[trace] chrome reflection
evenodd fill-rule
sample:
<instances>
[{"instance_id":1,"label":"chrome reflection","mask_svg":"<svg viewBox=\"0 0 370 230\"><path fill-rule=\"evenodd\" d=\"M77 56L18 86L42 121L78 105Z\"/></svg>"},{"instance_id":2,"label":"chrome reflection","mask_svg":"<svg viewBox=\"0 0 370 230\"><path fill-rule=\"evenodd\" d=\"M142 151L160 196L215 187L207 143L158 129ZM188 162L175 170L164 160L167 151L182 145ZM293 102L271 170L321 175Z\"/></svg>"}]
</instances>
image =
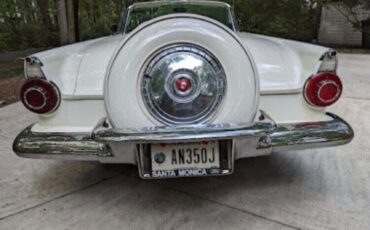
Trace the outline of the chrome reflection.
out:
<instances>
[{"instance_id":1,"label":"chrome reflection","mask_svg":"<svg viewBox=\"0 0 370 230\"><path fill-rule=\"evenodd\" d=\"M138 133L133 130L116 130L105 126L105 118L100 121L92 133L79 134L75 133L34 133L31 126L27 128L18 135L13 144L13 149L16 154L23 157L32 158L97 161L111 163L121 163L140 164L135 156L138 144L195 142L214 140L234 140L235 160L247 157L266 155L278 151L290 151L295 150L336 146L350 143L354 136L354 132L349 124L336 115L327 113L332 119L327 121L285 124L275 124L265 113L263 119L251 126L244 124L217 124L200 126L193 129L189 127L180 128L176 127L161 127L142 130Z\"/></svg>"},{"instance_id":2,"label":"chrome reflection","mask_svg":"<svg viewBox=\"0 0 370 230\"><path fill-rule=\"evenodd\" d=\"M226 85L226 75L220 63L215 56L208 51L196 45L184 44L179 44L166 47L157 52L148 63L141 81L141 92L144 103L152 115L164 124L179 125L201 123L213 117L221 103L225 93Z\"/></svg>"}]
</instances>

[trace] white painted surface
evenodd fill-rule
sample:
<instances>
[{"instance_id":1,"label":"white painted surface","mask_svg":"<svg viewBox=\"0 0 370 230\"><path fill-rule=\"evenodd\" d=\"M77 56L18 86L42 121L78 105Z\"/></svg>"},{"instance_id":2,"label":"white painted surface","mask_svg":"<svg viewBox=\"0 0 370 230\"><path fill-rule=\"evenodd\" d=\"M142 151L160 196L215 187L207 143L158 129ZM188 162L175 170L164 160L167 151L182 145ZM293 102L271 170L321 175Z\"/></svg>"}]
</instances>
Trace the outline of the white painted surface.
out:
<instances>
[{"instance_id":1,"label":"white painted surface","mask_svg":"<svg viewBox=\"0 0 370 230\"><path fill-rule=\"evenodd\" d=\"M254 34L241 32L243 33L238 33L243 42L250 50L257 66L260 82L262 94L274 94L296 92L300 92L305 82L316 70L317 65L322 54L326 52L328 48L305 43Z\"/></svg>"},{"instance_id":2,"label":"white painted surface","mask_svg":"<svg viewBox=\"0 0 370 230\"><path fill-rule=\"evenodd\" d=\"M285 95L264 95L260 97L260 104L259 109L263 110L269 114L278 124L287 123L298 123L302 122L323 121L330 119L329 117L325 115L325 110L321 108L322 109L314 109L308 106L302 94L287 94Z\"/></svg>"},{"instance_id":3,"label":"white painted surface","mask_svg":"<svg viewBox=\"0 0 370 230\"><path fill-rule=\"evenodd\" d=\"M76 88L74 94L76 96L92 96L96 95L103 96L104 77L106 73L108 66L110 60L118 44L124 39L125 35L115 35L93 43L89 46L84 48L84 57L79 67L79 72L76 84ZM132 54L131 54L132 59L137 56Z\"/></svg>"},{"instance_id":4,"label":"white painted surface","mask_svg":"<svg viewBox=\"0 0 370 230\"><path fill-rule=\"evenodd\" d=\"M37 124L33 127L33 131L38 132L63 132L82 133L91 132L100 120L100 119L108 116L106 112L103 100L64 100L57 112L49 116L41 117ZM313 121L324 121L328 119L323 110L319 109L313 109L307 105L302 94L294 94L292 95L264 95L260 97L260 104L258 109L261 109L265 111L278 123L306 122ZM129 124L128 128L139 128L144 126L138 126L139 122Z\"/></svg>"},{"instance_id":5,"label":"white painted surface","mask_svg":"<svg viewBox=\"0 0 370 230\"><path fill-rule=\"evenodd\" d=\"M103 100L63 100L59 109L53 114L46 116L42 116L35 126L31 129L35 132L56 132L79 133L90 133L101 119L107 116L105 111L104 104Z\"/></svg>"},{"instance_id":6,"label":"white painted surface","mask_svg":"<svg viewBox=\"0 0 370 230\"><path fill-rule=\"evenodd\" d=\"M221 62L227 77L227 85L226 94L218 113L210 122L215 123L234 123L249 122L253 121L257 109L259 93L258 78L255 71L255 66L250 58L250 54L242 46L235 35L218 22L212 21L206 18L197 16L171 16L162 17L145 24L138 28L137 33L130 34L128 38L120 44L121 48L116 51L110 65L110 71L107 73L105 91L105 98L107 110L114 127L120 128L134 126L138 128L143 127L159 126L161 124L150 115L144 105L140 91L141 80L144 74L142 72L148 57L162 47L175 43L185 43L196 44L212 52ZM135 58L133 58L133 53L135 53Z\"/></svg>"},{"instance_id":7,"label":"white painted surface","mask_svg":"<svg viewBox=\"0 0 370 230\"><path fill-rule=\"evenodd\" d=\"M77 80L79 72L79 67L82 60L85 54L84 48L89 46L92 44L101 40L105 40L105 38L100 38L96 40L92 40L62 47L53 49L32 55L39 58L43 64L42 69L46 77L56 83L61 91L62 95L74 95Z\"/></svg>"},{"instance_id":8,"label":"white painted surface","mask_svg":"<svg viewBox=\"0 0 370 230\"><path fill-rule=\"evenodd\" d=\"M48 78L56 82L61 88L64 95L71 97L97 96L102 98L103 92L103 83L108 64L114 52L126 37L121 34L79 43L35 54L44 64L43 70ZM262 93L279 93L296 91L302 87L305 80L313 73L321 55L327 50L327 48L299 42L265 36L248 33L237 33L243 43L250 51L256 65L260 78L260 87ZM130 52L131 58L141 60L146 58ZM172 42L181 40L181 36L177 36ZM239 60L236 55L232 60ZM127 67L122 66L122 70ZM151 47L154 49L158 47ZM217 54L221 56L224 54ZM137 52L137 50L131 52Z\"/></svg>"},{"instance_id":9,"label":"white painted surface","mask_svg":"<svg viewBox=\"0 0 370 230\"><path fill-rule=\"evenodd\" d=\"M67 132L84 132L92 129L101 117L110 117L114 124L118 127L142 128L161 124L152 117L145 108L140 95L139 84L142 67L147 57L159 48L167 44L178 42L188 42L200 45L214 53L224 66L228 80L227 94L219 112L211 122L216 123L236 123L253 121L256 108L263 109L272 116L276 121L285 123L292 122L324 120L325 116L322 110L314 110L308 106L302 98L302 88L307 78L315 72L320 56L328 49L323 47L270 37L247 33L233 33L217 22L212 21L215 25L203 21L178 19L172 19L147 27L145 23L139 28L140 32L132 38L121 35L117 35L93 40L63 47L36 54L44 64L43 69L47 78L53 81L59 86L64 99L60 108L53 114L46 117L41 117L41 121L33 130L41 132L54 131ZM262 97L260 106L255 106L259 96L254 77L253 67L257 69ZM105 111L103 98L104 81L107 81L106 96L106 101L109 114ZM241 42L247 51L247 56L237 41ZM106 74L110 62L112 68L110 74ZM278 105L286 105L290 109L281 109ZM274 98L268 95L281 95ZM104 76L112 76L110 80ZM235 39L232 35L239 37ZM122 44L126 45L121 49Z\"/></svg>"}]
</instances>

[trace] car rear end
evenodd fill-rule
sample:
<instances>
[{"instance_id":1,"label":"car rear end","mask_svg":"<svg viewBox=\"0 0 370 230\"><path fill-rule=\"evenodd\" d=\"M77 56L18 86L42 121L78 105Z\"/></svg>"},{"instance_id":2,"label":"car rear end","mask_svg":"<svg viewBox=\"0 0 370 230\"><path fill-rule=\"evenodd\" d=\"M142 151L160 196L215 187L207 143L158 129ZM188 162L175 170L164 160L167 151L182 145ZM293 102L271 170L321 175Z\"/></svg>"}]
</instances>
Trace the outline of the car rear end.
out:
<instances>
[{"instance_id":1,"label":"car rear end","mask_svg":"<svg viewBox=\"0 0 370 230\"><path fill-rule=\"evenodd\" d=\"M235 160L248 157L268 155L275 151L281 151L340 145L350 142L353 137L353 131L347 123L336 115L325 113L325 108L335 103L341 96L343 85L336 73L337 59L335 51L327 50L317 59L299 56L298 51L291 48L281 55L293 59L294 65L264 62L258 55L267 60L273 60L265 53L259 54L253 41L242 36L223 24L209 18L190 14L174 14L156 18L145 23L127 35L114 39L114 52L104 52L106 45L94 47L96 53L104 53L98 61L91 59L100 58L84 46L72 56L77 62L68 61L66 57L59 67L59 77L48 76L47 61L50 53L27 58L25 62L26 82L22 88L21 99L26 108L40 115L40 122L25 129L14 141L14 151L22 157L99 161L105 163L125 163L138 165L140 177L147 179L160 178L230 175L233 171ZM274 77L273 71L267 74L263 70L275 70L277 76L283 68L297 74L280 80L268 78ZM305 61L316 64L309 75L303 76ZM75 70L74 89L70 89L68 78Z\"/></svg>"}]
</instances>

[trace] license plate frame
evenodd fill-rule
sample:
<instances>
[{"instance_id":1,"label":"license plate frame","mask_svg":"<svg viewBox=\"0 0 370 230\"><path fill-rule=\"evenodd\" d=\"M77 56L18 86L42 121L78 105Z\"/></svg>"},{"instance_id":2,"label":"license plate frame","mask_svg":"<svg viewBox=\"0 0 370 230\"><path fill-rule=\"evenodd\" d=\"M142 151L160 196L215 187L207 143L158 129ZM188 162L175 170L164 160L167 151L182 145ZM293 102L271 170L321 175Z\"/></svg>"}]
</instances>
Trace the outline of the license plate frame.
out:
<instances>
[{"instance_id":1,"label":"license plate frame","mask_svg":"<svg viewBox=\"0 0 370 230\"><path fill-rule=\"evenodd\" d=\"M229 175L233 173L234 163L233 144L233 140L218 140L219 146L219 154L220 164L219 168L215 168L202 170L189 168L186 174L185 176L184 173L179 174L179 171L171 172L165 172L161 174L153 173L152 166L151 144L142 144L138 145L138 162L139 174L141 178L146 179L161 179L170 178L193 177L218 176ZM183 144L185 145L193 143L195 142L177 142L175 143L163 143L166 144L176 144L180 145ZM157 142L152 144L158 144Z\"/></svg>"}]
</instances>

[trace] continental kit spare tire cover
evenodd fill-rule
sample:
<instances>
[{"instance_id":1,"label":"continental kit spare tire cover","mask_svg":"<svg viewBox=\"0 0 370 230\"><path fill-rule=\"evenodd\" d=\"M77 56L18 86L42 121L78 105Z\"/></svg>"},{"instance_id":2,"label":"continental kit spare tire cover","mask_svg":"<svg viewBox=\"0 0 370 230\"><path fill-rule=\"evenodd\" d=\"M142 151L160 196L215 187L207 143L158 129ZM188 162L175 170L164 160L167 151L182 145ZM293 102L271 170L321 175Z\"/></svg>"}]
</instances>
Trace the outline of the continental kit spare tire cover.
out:
<instances>
[{"instance_id":1,"label":"continental kit spare tire cover","mask_svg":"<svg viewBox=\"0 0 370 230\"><path fill-rule=\"evenodd\" d=\"M254 119L258 105L259 93L259 84L256 68L250 52L240 41L236 33L220 23L205 17L188 14L175 14L158 18L142 24L127 36L121 43L113 55L106 73L104 92L105 104L110 121L115 128L143 128L168 125L223 124L251 123Z\"/></svg>"}]
</instances>

